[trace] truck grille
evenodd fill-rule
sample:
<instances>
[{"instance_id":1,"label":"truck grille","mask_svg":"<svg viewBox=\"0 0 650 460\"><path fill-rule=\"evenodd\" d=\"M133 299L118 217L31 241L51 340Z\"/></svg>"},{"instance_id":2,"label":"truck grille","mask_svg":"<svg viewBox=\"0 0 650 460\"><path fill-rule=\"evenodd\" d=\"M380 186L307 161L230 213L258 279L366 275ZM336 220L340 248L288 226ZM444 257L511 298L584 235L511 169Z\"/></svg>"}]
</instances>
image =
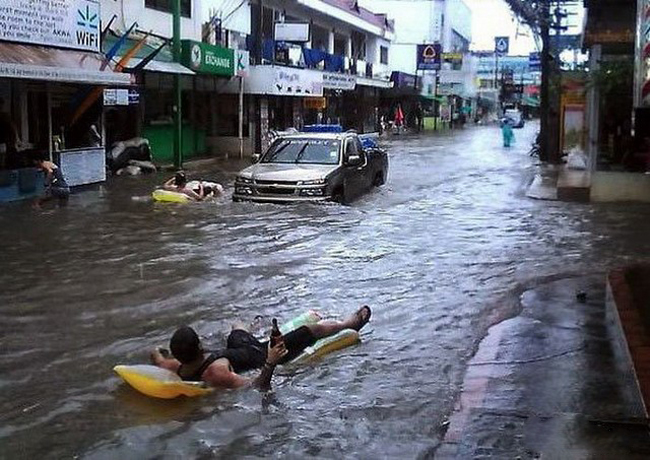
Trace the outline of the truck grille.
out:
<instances>
[{"instance_id":1,"label":"truck grille","mask_svg":"<svg viewBox=\"0 0 650 460\"><path fill-rule=\"evenodd\" d=\"M292 181L287 181L265 180L255 180L255 184L262 185L270 185L291 186L296 186L298 182Z\"/></svg>"},{"instance_id":2,"label":"truck grille","mask_svg":"<svg viewBox=\"0 0 650 460\"><path fill-rule=\"evenodd\" d=\"M295 188L275 187L258 187L256 192L260 195L291 195L295 194Z\"/></svg>"}]
</instances>

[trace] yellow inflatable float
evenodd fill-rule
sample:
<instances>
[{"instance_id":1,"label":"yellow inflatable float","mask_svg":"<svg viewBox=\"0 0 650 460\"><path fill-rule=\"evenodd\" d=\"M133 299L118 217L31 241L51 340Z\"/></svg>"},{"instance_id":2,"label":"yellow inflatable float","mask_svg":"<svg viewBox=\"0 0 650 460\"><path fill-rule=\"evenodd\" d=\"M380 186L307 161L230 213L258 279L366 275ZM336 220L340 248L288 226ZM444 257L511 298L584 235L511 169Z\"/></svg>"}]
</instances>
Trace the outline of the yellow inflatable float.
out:
<instances>
[{"instance_id":1,"label":"yellow inflatable float","mask_svg":"<svg viewBox=\"0 0 650 460\"><path fill-rule=\"evenodd\" d=\"M138 391L148 396L163 399L171 399L181 396L191 397L204 395L214 390L203 382L192 382L184 381L174 372L151 365L116 365L114 370L125 382ZM333 336L319 340L290 363L293 364L302 364L319 359L326 355L361 342L358 331L346 329ZM316 312L309 311L288 322L280 327L281 333L286 333L303 325L316 323L321 319Z\"/></svg>"},{"instance_id":2,"label":"yellow inflatable float","mask_svg":"<svg viewBox=\"0 0 650 460\"><path fill-rule=\"evenodd\" d=\"M181 203L187 203L192 200L185 194L167 190L161 189L157 189L152 192L152 197L154 201L158 202Z\"/></svg>"}]
</instances>

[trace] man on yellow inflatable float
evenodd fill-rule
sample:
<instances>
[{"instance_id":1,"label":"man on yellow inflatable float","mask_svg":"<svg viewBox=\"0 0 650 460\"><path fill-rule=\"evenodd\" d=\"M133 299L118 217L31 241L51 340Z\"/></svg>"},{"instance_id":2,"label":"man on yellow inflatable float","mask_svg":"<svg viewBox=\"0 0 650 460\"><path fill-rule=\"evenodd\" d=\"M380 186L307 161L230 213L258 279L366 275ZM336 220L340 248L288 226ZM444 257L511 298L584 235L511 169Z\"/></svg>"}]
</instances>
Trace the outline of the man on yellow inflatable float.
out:
<instances>
[{"instance_id":1,"label":"man on yellow inflatable float","mask_svg":"<svg viewBox=\"0 0 650 460\"><path fill-rule=\"evenodd\" d=\"M164 356L160 349L155 349L151 354L152 361L158 366L176 373L185 381L202 381L214 387L232 389L252 385L264 390L269 388L272 375L276 365L286 363L297 357L308 347L312 346L320 339L332 336L345 329L359 330L368 323L372 311L368 306L364 306L344 321L321 321L315 324L304 325L282 336L282 340L271 348L270 342L261 342L243 328L234 328L228 336L226 349L219 352L206 354L198 336L191 327L183 326L176 330L169 343L173 358ZM258 377L254 379L244 377L238 374L257 368L262 369Z\"/></svg>"}]
</instances>

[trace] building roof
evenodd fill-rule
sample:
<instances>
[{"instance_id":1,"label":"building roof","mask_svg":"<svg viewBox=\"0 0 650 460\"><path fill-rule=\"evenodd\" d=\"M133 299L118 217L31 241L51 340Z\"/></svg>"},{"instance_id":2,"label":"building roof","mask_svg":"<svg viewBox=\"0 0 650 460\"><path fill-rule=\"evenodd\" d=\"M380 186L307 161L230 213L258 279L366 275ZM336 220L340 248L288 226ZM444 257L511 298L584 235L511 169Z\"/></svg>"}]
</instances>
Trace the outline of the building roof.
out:
<instances>
[{"instance_id":1,"label":"building roof","mask_svg":"<svg viewBox=\"0 0 650 460\"><path fill-rule=\"evenodd\" d=\"M359 5L358 0L321 0L325 3L338 8L356 16L360 19L390 32L394 32L394 21L388 19L386 14L375 13Z\"/></svg>"}]
</instances>

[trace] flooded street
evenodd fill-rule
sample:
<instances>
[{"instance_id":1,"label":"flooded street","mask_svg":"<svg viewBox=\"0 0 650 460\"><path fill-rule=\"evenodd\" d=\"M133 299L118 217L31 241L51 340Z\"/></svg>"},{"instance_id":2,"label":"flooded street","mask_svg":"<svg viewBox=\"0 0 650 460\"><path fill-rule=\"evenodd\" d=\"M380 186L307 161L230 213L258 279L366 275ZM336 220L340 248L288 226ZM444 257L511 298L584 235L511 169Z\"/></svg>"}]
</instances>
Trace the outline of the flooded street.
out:
<instances>
[{"instance_id":1,"label":"flooded street","mask_svg":"<svg viewBox=\"0 0 650 460\"><path fill-rule=\"evenodd\" d=\"M530 124L514 133L518 141L510 151L501 147L500 131L494 126L471 128L434 136L393 138L389 144L391 166L387 184L349 206L327 205L282 206L231 202L229 195L212 204L156 205L143 198L166 176L115 179L101 189L75 194L66 208L35 211L27 203L2 207L0 214L3 270L0 274L1 389L0 458L201 458L234 456L404 458L433 455L460 390L466 364L489 326L514 314L520 292L544 280L587 273L605 273L609 267L643 257L650 251L650 207L641 205L588 205L530 200L523 195L533 173L533 160L526 154L538 125ZM111 370L115 364L147 363L149 350L166 343L177 325L192 324L209 344L219 345L234 319L251 321L257 314L287 320L312 307L332 316L344 316L366 302L374 308L373 320L363 331L361 344L333 355L313 365L276 373L274 395L265 397L256 391L225 392L197 399L151 400L126 387ZM205 176L231 188L235 173L244 163L211 163Z\"/></svg>"}]
</instances>

